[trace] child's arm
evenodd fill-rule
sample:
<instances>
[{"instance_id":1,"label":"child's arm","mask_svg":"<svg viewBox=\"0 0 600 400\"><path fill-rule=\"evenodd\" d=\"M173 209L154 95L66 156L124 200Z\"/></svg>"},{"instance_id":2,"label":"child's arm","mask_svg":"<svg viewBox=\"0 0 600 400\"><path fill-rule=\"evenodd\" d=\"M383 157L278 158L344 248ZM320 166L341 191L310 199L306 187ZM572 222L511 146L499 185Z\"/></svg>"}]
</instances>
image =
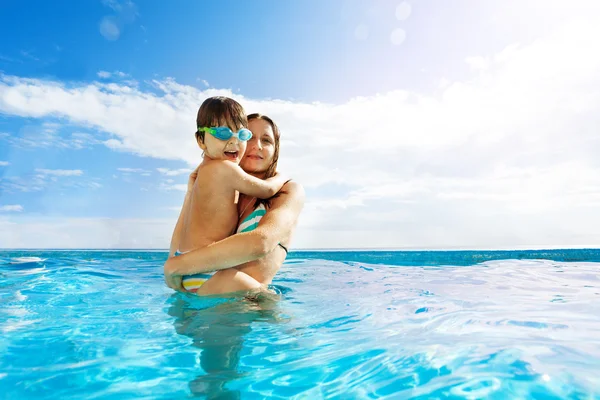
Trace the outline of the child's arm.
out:
<instances>
[{"instance_id":1,"label":"child's arm","mask_svg":"<svg viewBox=\"0 0 600 400\"><path fill-rule=\"evenodd\" d=\"M192 192L193 187L196 179L198 171L198 166L190 175L188 181L188 187L180 213L174 229L170 245L169 252L169 257L172 257L177 250L178 250L182 231L185 218Z\"/></svg>"},{"instance_id":2,"label":"child's arm","mask_svg":"<svg viewBox=\"0 0 600 400\"><path fill-rule=\"evenodd\" d=\"M185 213L186 213L191 195L191 192L187 192L185 196L184 202L174 229L170 245L169 253L169 257L172 257L178 249L182 231L183 229L183 222L185 219Z\"/></svg>"},{"instance_id":3,"label":"child's arm","mask_svg":"<svg viewBox=\"0 0 600 400\"><path fill-rule=\"evenodd\" d=\"M228 161L225 161L219 165L219 169L223 176L221 177L223 182L227 182L232 185L233 189L238 191L244 194L262 199L267 199L275 195L283 186L288 180L280 174L278 174L272 178L264 179L257 178L247 173L239 166Z\"/></svg>"}]
</instances>

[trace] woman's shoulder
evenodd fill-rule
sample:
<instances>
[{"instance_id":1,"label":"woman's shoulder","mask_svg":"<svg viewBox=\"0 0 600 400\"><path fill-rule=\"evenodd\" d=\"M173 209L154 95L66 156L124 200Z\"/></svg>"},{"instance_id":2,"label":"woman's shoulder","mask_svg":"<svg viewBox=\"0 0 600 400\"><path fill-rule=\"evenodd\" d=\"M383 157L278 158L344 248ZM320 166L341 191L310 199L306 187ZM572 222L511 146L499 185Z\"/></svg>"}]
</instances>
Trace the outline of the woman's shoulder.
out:
<instances>
[{"instance_id":1,"label":"woman's shoulder","mask_svg":"<svg viewBox=\"0 0 600 400\"><path fill-rule=\"evenodd\" d=\"M282 188L282 191L299 194L304 194L304 189L302 185L297 181L291 179L287 182L286 182Z\"/></svg>"},{"instance_id":2,"label":"woman's shoulder","mask_svg":"<svg viewBox=\"0 0 600 400\"><path fill-rule=\"evenodd\" d=\"M272 198L272 201L281 205L286 204L290 202L299 202L304 203L305 196L305 192L303 186L298 182L294 180L290 180L285 183L281 190ZM275 206L272 203L271 206Z\"/></svg>"}]
</instances>

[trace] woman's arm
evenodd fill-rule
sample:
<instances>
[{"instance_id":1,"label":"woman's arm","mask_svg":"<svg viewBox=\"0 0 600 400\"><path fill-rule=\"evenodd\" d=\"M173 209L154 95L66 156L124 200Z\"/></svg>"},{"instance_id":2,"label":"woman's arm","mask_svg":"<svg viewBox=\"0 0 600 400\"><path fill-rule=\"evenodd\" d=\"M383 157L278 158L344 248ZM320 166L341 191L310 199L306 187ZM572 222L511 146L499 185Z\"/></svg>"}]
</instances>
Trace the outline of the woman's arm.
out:
<instances>
[{"instance_id":1,"label":"woman's arm","mask_svg":"<svg viewBox=\"0 0 600 400\"><path fill-rule=\"evenodd\" d=\"M195 274L230 268L260 258L273 251L279 242L290 236L295 227L300 213L304 205L305 195L302 186L292 181L286 184L278 196L272 200L271 206L255 230L233 235L213 244L167 260L164 267L164 271L166 276Z\"/></svg>"}]
</instances>

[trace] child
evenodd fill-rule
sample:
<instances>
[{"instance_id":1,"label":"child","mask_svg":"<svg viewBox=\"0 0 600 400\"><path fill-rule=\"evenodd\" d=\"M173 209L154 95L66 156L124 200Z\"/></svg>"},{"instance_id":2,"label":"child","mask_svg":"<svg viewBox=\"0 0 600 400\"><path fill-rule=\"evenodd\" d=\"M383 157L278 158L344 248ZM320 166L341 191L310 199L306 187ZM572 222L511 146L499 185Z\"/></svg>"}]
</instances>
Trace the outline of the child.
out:
<instances>
[{"instance_id":1,"label":"child","mask_svg":"<svg viewBox=\"0 0 600 400\"><path fill-rule=\"evenodd\" d=\"M230 98L218 96L205 100L198 111L197 122L196 140L204 155L202 162L191 175L184 203L173 234L169 256L182 254L195 249L205 247L229 236L235 232L238 223L237 200L238 192L265 200L275 195L286 182L280 174L265 180L247 174L238 165L244 154L248 140L252 137L251 131L247 129L247 120L245 111L239 103ZM237 287L249 290L259 288L260 284L253 278L242 272L232 269L231 279L239 280ZM183 276L183 286L187 291L197 292L210 275Z\"/></svg>"}]
</instances>

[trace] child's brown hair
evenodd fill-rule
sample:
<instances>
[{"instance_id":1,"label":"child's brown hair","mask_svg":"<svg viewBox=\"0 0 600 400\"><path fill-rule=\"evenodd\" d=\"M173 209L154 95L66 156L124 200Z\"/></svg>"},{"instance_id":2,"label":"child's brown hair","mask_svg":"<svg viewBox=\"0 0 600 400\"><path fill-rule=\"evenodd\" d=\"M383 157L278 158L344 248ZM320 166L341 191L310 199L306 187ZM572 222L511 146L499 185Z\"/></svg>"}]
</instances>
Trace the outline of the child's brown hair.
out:
<instances>
[{"instance_id":1,"label":"child's brown hair","mask_svg":"<svg viewBox=\"0 0 600 400\"><path fill-rule=\"evenodd\" d=\"M239 131L242 128L247 128L248 123L245 111L241 105L236 101L230 98L223 96L214 96L206 99L199 108L196 121L197 129L202 127L208 127L227 126L235 132ZM205 132L199 132L196 130L195 136L197 141L200 140L204 143L204 138Z\"/></svg>"}]
</instances>

